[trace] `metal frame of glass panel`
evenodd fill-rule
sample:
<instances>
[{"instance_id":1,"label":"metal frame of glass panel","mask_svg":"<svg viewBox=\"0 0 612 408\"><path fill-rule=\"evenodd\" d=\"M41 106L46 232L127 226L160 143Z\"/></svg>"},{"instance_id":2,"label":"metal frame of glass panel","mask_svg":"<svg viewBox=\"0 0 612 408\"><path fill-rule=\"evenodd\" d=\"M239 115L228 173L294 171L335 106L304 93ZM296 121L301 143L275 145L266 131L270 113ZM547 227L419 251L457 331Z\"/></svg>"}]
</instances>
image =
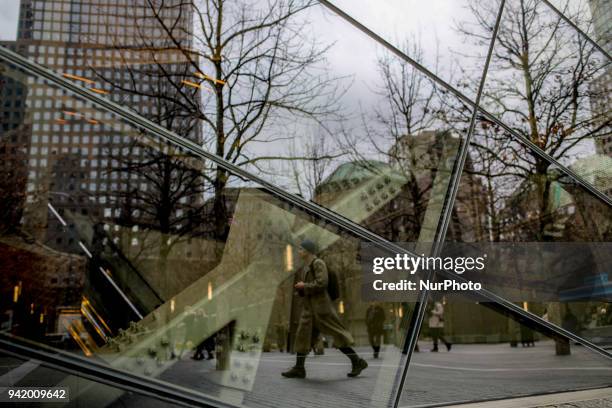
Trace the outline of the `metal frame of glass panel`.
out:
<instances>
[{"instance_id":1,"label":"metal frame of glass panel","mask_svg":"<svg viewBox=\"0 0 612 408\"><path fill-rule=\"evenodd\" d=\"M612 60L612 56L602 47L586 33L582 30L573 22L559 10L555 6L551 4L549 0L540 0L545 4L562 19L591 43L596 48L604 55L610 60Z\"/></svg>"},{"instance_id":2,"label":"metal frame of glass panel","mask_svg":"<svg viewBox=\"0 0 612 408\"><path fill-rule=\"evenodd\" d=\"M4 353L19 358L33 359L41 362L46 366L79 377L151 397L159 400L189 407L195 406L202 407L231 407L233 406L220 400L205 396L190 389L179 387L173 384L142 377L95 362L88 359L65 355L50 349L45 349L39 346L34 346L30 343L3 335L0 339L0 349Z\"/></svg>"},{"instance_id":3,"label":"metal frame of glass panel","mask_svg":"<svg viewBox=\"0 0 612 408\"><path fill-rule=\"evenodd\" d=\"M296 196L221 158L204 150L196 144L144 118L133 112L67 80L56 73L37 64L5 48L0 46L0 58L77 95L91 102L100 108L116 115L131 124L185 149L198 157L211 161L240 177L254 181L272 194L366 241L374 243L387 250L402 253L413 254L363 227L328 209ZM524 138L480 106L480 99L505 2L501 1L495 28L482 74L477 95L474 101L389 43L327 0L318 0L323 5L405 61L441 85L473 109L469 131L458 154L445 197L443 212L438 224L433 250L438 252L443 244L467 154L470 139L474 130L476 115L480 114L498 125L521 143L547 160L593 195L611 207L612 200L577 174L551 157L531 141ZM129 375L106 367L84 367L80 361L77 365L67 357L36 349L27 344L19 344L13 339L2 336L0 348L12 354L39 359L57 368L76 373L130 390L147 394L165 400L178 398L182 403L203 406L228 406L219 401L204 399L198 395L186 395L161 382ZM612 359L612 353L554 324L550 323L493 293L483 290L480 295L510 311L553 332L580 343L603 356ZM394 391L394 406L398 406L402 391L401 385L406 377L412 350L416 343L425 312L428 292L420 292L416 310L406 334L403 350L406 355L402 375ZM542 1L573 27L578 33L586 38L610 60L611 56L547 1Z\"/></svg>"},{"instance_id":4,"label":"metal frame of glass panel","mask_svg":"<svg viewBox=\"0 0 612 408\"><path fill-rule=\"evenodd\" d=\"M450 221L460 182L475 126L478 110L474 109L471 116L469 130L459 149L458 158L454 163L454 168L451 175L451 179L446 193L445 202L442 214L439 220L432 251L433 256L439 256L442 250ZM407 360L400 377L397 387L394 391L394 407L399 406L405 382L407 378L412 353L415 348L426 311L429 294L427 289L420 292L404 346L403 351L407 356ZM475 104L479 106L488 70L505 4L505 0L502 0L497 15L494 30L492 34L476 97ZM435 272L429 270L427 280L432 278Z\"/></svg>"}]
</instances>

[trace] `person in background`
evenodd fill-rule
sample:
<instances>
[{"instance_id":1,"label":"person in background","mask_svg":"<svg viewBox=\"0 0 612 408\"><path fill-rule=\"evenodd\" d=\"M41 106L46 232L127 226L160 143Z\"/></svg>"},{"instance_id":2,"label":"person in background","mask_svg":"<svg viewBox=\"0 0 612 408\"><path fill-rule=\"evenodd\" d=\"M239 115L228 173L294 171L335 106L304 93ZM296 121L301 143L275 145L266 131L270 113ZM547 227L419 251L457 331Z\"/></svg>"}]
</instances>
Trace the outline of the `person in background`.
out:
<instances>
[{"instance_id":1,"label":"person in background","mask_svg":"<svg viewBox=\"0 0 612 408\"><path fill-rule=\"evenodd\" d=\"M316 244L309 240L304 240L300 245L298 253L304 265L301 271L301 275L294 287L299 296L303 297L303 305L296 334L294 347L297 357L295 366L281 375L287 378L305 378L306 374L305 367L305 359L312 347L314 341L320 333L333 337L335 346L351 360L352 368L347 376L356 377L368 366L367 362L358 356L351 346L354 342L352 336L342 324L337 314L328 292L328 274L327 267L324 261L316 256L317 252Z\"/></svg>"},{"instance_id":2,"label":"person in background","mask_svg":"<svg viewBox=\"0 0 612 408\"><path fill-rule=\"evenodd\" d=\"M450 351L452 344L446 341L443 336L444 328L444 307L440 301L436 300L430 312L429 323L430 332L433 342L433 347L432 352L438 352L438 340L442 341L445 345L448 351Z\"/></svg>"},{"instance_id":3,"label":"person in background","mask_svg":"<svg viewBox=\"0 0 612 408\"><path fill-rule=\"evenodd\" d=\"M276 326L276 335L277 345L280 352L284 352L285 350L289 351L286 342L287 344L287 329L285 324L283 323L277 323Z\"/></svg>"},{"instance_id":4,"label":"person in background","mask_svg":"<svg viewBox=\"0 0 612 408\"><path fill-rule=\"evenodd\" d=\"M384 331L385 313L379 302L373 302L368 308L366 312L366 324L369 342L373 350L373 356L376 360L379 356L382 339L384 335Z\"/></svg>"},{"instance_id":5,"label":"person in background","mask_svg":"<svg viewBox=\"0 0 612 408\"><path fill-rule=\"evenodd\" d=\"M207 354L206 359L210 360L214 358L215 340L215 336L213 335L203 340L197 344L195 348L195 352L192 358L196 360L202 360L205 358L204 353L205 350ZM195 311L194 320L194 326L201 329L206 327L208 316L205 311L200 309Z\"/></svg>"}]
</instances>

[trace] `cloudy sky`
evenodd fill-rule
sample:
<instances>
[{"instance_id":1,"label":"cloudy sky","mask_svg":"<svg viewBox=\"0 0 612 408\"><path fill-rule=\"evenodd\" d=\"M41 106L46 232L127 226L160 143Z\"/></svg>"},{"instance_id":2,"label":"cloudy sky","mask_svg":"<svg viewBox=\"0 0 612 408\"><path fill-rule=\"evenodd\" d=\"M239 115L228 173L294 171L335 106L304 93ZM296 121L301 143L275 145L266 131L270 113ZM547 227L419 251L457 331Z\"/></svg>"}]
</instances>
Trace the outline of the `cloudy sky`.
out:
<instances>
[{"instance_id":1,"label":"cloudy sky","mask_svg":"<svg viewBox=\"0 0 612 408\"><path fill-rule=\"evenodd\" d=\"M440 57L439 75L445 79L449 79L450 68L460 51L479 53L477 49L470 49L457 37L455 29L457 22L469 19L471 15L466 9L468 0L433 0L426 2L419 0L336 0L335 4L392 43L401 47L406 41L413 42L418 39L424 51L423 63L433 71L436 49ZM356 136L363 132L363 112L371 112L376 105L380 103L376 94L376 90L380 83L380 75L377 65L377 58L391 54L373 40L321 5L310 10L305 17L312 23L312 35L323 44L333 44L332 51L327 54L328 66L332 75L346 78L351 86L341 102L343 111L354 118L345 122L347 133ZM19 4L20 0L0 0L0 40L10 40L15 38ZM251 148L256 151L261 150L271 154L277 153L282 154L288 147L282 143L265 143L258 147L256 142ZM298 135L301 143L309 132L318 133L317 129L308 130L306 123L296 122L291 132ZM280 151L272 152L273 146Z\"/></svg>"},{"instance_id":2,"label":"cloudy sky","mask_svg":"<svg viewBox=\"0 0 612 408\"><path fill-rule=\"evenodd\" d=\"M486 53L487 45L475 45L457 33L458 23L477 26L474 16L468 8L470 0L331 0L340 8L391 43L399 48L419 43L423 51L422 64L445 80L454 84L458 73L468 71L470 77L477 77L481 70L481 59ZM342 77L349 82L348 90L340 102L343 110L349 117L342 125L342 131L355 137L354 142L364 143L363 152L371 142L364 129L365 117L383 104L377 91L382 79L376 62L379 57L392 55L385 48L321 5L310 9L304 17L312 23L311 35L323 44L333 45L331 52L327 54L327 66L333 76ZM0 0L0 40L15 40L20 0ZM315 139L322 132L299 120L279 126L274 135L291 133L297 135L298 142L304 142L310 135ZM285 143L252 143L252 153L265 152L270 155L286 153L292 140ZM473 98L476 90L477 81L470 81L469 85L461 90ZM568 0L553 0L558 7ZM495 6L500 0L488 0L490 5ZM367 158L380 159L372 152ZM580 3L586 0L575 0Z\"/></svg>"},{"instance_id":3,"label":"cloudy sky","mask_svg":"<svg viewBox=\"0 0 612 408\"><path fill-rule=\"evenodd\" d=\"M0 9L0 40L14 40L16 36L17 25L19 5L19 0L1 0L2 6Z\"/></svg>"}]
</instances>

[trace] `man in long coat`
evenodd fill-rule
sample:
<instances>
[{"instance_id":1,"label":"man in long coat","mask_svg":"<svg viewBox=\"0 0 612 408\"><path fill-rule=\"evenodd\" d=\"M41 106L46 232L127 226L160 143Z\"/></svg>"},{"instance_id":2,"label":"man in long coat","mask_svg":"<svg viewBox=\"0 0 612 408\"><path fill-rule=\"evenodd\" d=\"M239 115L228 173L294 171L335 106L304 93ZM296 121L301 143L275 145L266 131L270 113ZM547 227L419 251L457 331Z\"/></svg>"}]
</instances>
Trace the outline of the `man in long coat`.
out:
<instances>
[{"instance_id":1,"label":"man in long coat","mask_svg":"<svg viewBox=\"0 0 612 408\"><path fill-rule=\"evenodd\" d=\"M334 337L334 345L349 358L352 364L352 369L347 375L351 377L357 377L367 366L366 361L359 357L351 347L354 342L351 335L341 322L336 312L327 290L329 280L327 267L324 261L316 256L317 248L313 241L305 240L300 245L298 253L304 264L301 279L294 286L299 295L303 298L303 305L297 331L295 337L294 349L297 354L296 365L288 371L282 373L283 377L294 378L305 378L306 374L304 365L306 357L319 333Z\"/></svg>"}]
</instances>

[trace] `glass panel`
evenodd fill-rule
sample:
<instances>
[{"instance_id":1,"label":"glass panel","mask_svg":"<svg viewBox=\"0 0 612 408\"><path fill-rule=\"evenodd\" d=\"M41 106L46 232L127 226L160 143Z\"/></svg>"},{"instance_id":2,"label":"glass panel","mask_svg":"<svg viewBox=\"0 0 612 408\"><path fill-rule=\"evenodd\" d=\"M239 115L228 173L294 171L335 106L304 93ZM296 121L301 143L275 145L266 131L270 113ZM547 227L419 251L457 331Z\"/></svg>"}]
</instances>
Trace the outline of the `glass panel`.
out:
<instances>
[{"instance_id":1,"label":"glass panel","mask_svg":"<svg viewBox=\"0 0 612 408\"><path fill-rule=\"evenodd\" d=\"M549 0L551 4L561 12L575 24L593 40L597 42L608 54L612 53L612 29L609 22L612 20L612 7L608 1L602 0Z\"/></svg>"},{"instance_id":2,"label":"glass panel","mask_svg":"<svg viewBox=\"0 0 612 408\"><path fill-rule=\"evenodd\" d=\"M608 243L612 236L612 208L585 190L569 177L561 173L546 161L487 122L482 120L478 125L468 152L468 158L453 211L453 220L450 225L447 240L457 242L483 242L594 243ZM606 347L612 344L608 275L606 270L593 270L592 261L597 262L598 251L593 247L590 254L584 253L584 258L579 259L574 254L570 257L578 265L575 270L581 271L580 275L572 278L563 285L554 286L552 281L546 288L555 292L549 302L531 302L535 299L510 299L530 301L537 310L551 309L556 311L548 316L550 321L597 344ZM538 276L524 276L518 268L510 278L525 279L536 289ZM559 282L563 279L560 269L541 272Z\"/></svg>"},{"instance_id":3,"label":"glass panel","mask_svg":"<svg viewBox=\"0 0 612 408\"><path fill-rule=\"evenodd\" d=\"M401 406L424 406L506 398L609 386L612 366L609 360L577 345L542 332L523 321L517 320L500 312L498 307L490 303L481 303L476 299L455 295L448 298L442 297L429 303L418 345L420 352L413 353L406 384L403 390ZM524 304L525 309L537 314L545 313L540 305ZM437 352L434 343L434 339L438 343ZM442 316L443 322L436 316Z\"/></svg>"},{"instance_id":4,"label":"glass panel","mask_svg":"<svg viewBox=\"0 0 612 408\"><path fill-rule=\"evenodd\" d=\"M32 43L22 38L10 46L77 83L136 111L166 128L201 144L205 148L279 186L325 206L389 239L431 242L458 146L465 133L471 110L429 79L381 47L340 18L319 7L296 9L298 3L281 1L271 6L266 2L253 1L244 9L257 20L297 12L278 33L264 28L241 34L241 9L237 3L224 10L228 18L220 60L211 57L215 52L205 40L211 29L208 22L217 19L216 11L197 2L184 13L199 12L204 18L193 27L174 14L179 8L165 7L165 15L156 20L139 2L131 8L122 5L118 16L109 12L104 5L70 9L71 18L97 15L95 35L84 35L86 42L65 41L62 46L44 41ZM139 32L129 49L123 46L124 37L111 33L101 34L102 20L109 19L111 29L120 29L124 13L144 13L157 22ZM270 40L260 44L260 38L278 38L277 53L288 56L281 59L269 59ZM48 109L53 102L36 95L31 108ZM171 36L160 29L170 21L174 21L177 32ZM41 15L35 2L32 19L47 21L46 11ZM402 214L394 210L395 201L409 202ZM220 173L219 187L230 182Z\"/></svg>"},{"instance_id":5,"label":"glass panel","mask_svg":"<svg viewBox=\"0 0 612 408\"><path fill-rule=\"evenodd\" d=\"M470 0L445 0L427 4L417 0L396 0L386 1L384 5L365 0L333 0L332 3L444 80L457 88L473 100L475 99L482 70L500 5L499 1L478 2ZM467 30L478 32L479 38L472 42L464 42L463 33Z\"/></svg>"},{"instance_id":6,"label":"glass panel","mask_svg":"<svg viewBox=\"0 0 612 408\"><path fill-rule=\"evenodd\" d=\"M69 402L54 402L53 406L88 407L92 406L117 407L128 407L145 406L154 408L169 407L177 407L177 405L128 391L123 390L78 377L72 377L73 382L69 392ZM33 360L23 360L0 354L0 389L7 387L49 387L62 386L62 381L66 379L69 375L60 371L42 366L40 362ZM21 403L20 406L37 406L36 403ZM105 403L99 404L102 396L106 397ZM94 388L97 389L95 393L88 391ZM113 398L107 398L110 394Z\"/></svg>"},{"instance_id":7,"label":"glass panel","mask_svg":"<svg viewBox=\"0 0 612 408\"><path fill-rule=\"evenodd\" d=\"M610 138L609 61L584 38L576 34L575 30L542 2L527 0L507 1L484 91L482 106L495 115L518 133L538 146L562 164L573 167L575 171L608 195L612 194L610 176L612 171ZM518 157L535 165L539 173L546 173L549 164L528 152ZM486 124L491 127L490 134L499 133L499 129L493 124Z\"/></svg>"},{"instance_id":8,"label":"glass panel","mask_svg":"<svg viewBox=\"0 0 612 408\"><path fill-rule=\"evenodd\" d=\"M53 347L74 358L90 358L145 377L152 377L194 389L232 403L262 407L272 401L283 406L290 405L297 394L306 401L340 404L347 393L373 404L388 405L393 383L404 360L399 350L412 308L410 304L382 303L383 318L377 318L382 345L379 361L372 358L366 321L367 304L361 300L362 274L358 258L359 239L266 193L256 185L135 129L54 87L5 65L1 73L24 109L6 109L15 119L10 131L2 134L7 165L3 173L3 214L0 241L3 330L13 336ZM306 369L313 388L280 376L293 363L295 357L284 353L289 349L310 351L308 324L299 330L300 314L313 302L307 289L303 300L292 288L302 279L322 290L317 305L322 305L334 330L326 330L312 346L326 357L307 358ZM323 276L317 287L303 271L312 262L301 247L312 248L304 240L311 240L316 252L337 279L340 295L333 303L327 295ZM345 380L352 363L334 348L354 342L355 349L370 365L358 386ZM394 180L385 172L371 188L381 195ZM93 386L92 391L105 404L104 392ZM49 108L35 107L38 100L50 101ZM316 385L327 379L333 387ZM60 382L72 386L72 378Z\"/></svg>"}]
</instances>

